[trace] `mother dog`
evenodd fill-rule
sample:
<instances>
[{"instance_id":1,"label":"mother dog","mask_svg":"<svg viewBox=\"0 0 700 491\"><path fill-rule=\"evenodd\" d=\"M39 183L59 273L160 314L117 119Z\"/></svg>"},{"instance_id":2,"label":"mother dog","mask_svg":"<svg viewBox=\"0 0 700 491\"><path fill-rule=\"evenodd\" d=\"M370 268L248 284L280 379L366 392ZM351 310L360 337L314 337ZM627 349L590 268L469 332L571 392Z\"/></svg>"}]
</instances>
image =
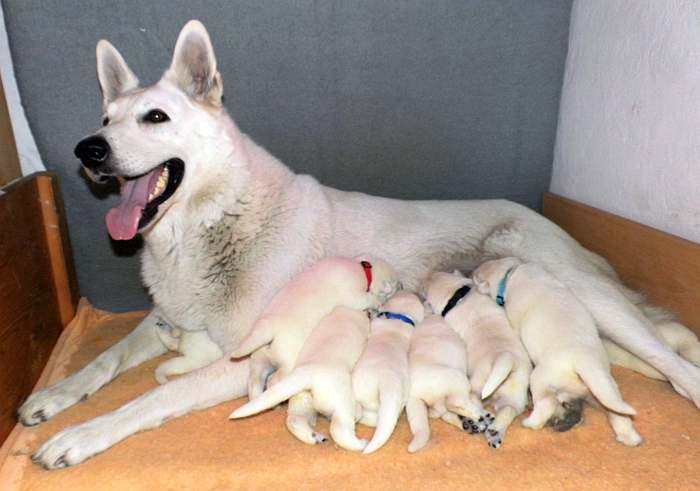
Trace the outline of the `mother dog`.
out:
<instances>
[{"instance_id":1,"label":"mother dog","mask_svg":"<svg viewBox=\"0 0 700 491\"><path fill-rule=\"evenodd\" d=\"M185 332L198 332L198 346L229 352L245 337L267 301L294 275L326 255L355 256L366 251L391 260L406 287L414 289L434 270L471 269L487 258L513 256L539 263L567 285L592 313L602 334L662 372L679 392L700 407L700 368L682 358L656 335L657 310L642 304L640 297L620 284L614 271L603 259L584 249L558 227L532 211L509 201L413 202L387 199L325 188L310 176L295 174L239 130L222 105L223 86L209 37L202 23L190 21L180 33L169 69L157 84L143 89L116 49L105 40L97 44L97 71L104 99L103 128L79 143L75 151L89 175L99 183L115 176L121 183L121 202L105 217L109 231L114 239L129 239L141 232L145 240L141 271L155 303L154 309L133 332L74 375L31 396L18 412L23 425L37 425L96 391L124 371L165 352ZM154 389L115 411L59 432L38 449L32 458L47 469L76 465L136 432L157 427L170 418L246 395L249 361L233 363L226 357ZM400 223L401 234L386 233Z\"/></svg>"}]
</instances>

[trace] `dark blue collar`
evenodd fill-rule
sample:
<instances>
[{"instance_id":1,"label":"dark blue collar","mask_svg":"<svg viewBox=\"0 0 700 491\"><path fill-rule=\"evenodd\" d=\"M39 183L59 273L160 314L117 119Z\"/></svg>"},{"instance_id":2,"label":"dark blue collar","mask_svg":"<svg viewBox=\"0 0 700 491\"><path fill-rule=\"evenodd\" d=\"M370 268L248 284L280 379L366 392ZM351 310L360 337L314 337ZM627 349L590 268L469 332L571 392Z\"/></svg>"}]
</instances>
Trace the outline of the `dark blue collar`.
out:
<instances>
[{"instance_id":1,"label":"dark blue collar","mask_svg":"<svg viewBox=\"0 0 700 491\"><path fill-rule=\"evenodd\" d=\"M399 320L412 326L415 327L414 321L407 316L403 315L403 314L385 311L379 313L377 317L383 317L387 319L395 320Z\"/></svg>"},{"instance_id":2,"label":"dark blue collar","mask_svg":"<svg viewBox=\"0 0 700 491\"><path fill-rule=\"evenodd\" d=\"M509 277L515 268L514 266L509 268L499 283L496 297L496 301L499 306L505 306L505 293Z\"/></svg>"}]
</instances>

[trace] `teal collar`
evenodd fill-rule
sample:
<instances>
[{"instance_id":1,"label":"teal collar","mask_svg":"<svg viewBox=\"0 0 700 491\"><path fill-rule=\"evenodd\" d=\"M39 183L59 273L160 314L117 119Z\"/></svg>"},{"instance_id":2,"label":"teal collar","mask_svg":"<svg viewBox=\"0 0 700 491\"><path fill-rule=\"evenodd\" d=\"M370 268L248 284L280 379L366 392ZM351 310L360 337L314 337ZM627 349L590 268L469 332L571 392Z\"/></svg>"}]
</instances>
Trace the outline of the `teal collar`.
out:
<instances>
[{"instance_id":1,"label":"teal collar","mask_svg":"<svg viewBox=\"0 0 700 491\"><path fill-rule=\"evenodd\" d=\"M496 297L496 301L499 306L505 306L505 293L509 277L515 268L515 266L511 266L513 267L509 268L499 283Z\"/></svg>"}]
</instances>

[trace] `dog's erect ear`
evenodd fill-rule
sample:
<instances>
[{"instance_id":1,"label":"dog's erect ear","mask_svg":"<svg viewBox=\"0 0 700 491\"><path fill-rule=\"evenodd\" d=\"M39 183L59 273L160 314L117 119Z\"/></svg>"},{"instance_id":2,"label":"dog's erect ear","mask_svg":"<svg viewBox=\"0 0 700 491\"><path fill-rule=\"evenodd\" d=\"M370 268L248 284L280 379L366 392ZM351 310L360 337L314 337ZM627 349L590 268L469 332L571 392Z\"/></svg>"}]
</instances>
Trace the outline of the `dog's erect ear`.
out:
<instances>
[{"instance_id":1,"label":"dog's erect ear","mask_svg":"<svg viewBox=\"0 0 700 491\"><path fill-rule=\"evenodd\" d=\"M207 31L203 24L196 20L191 20L183 28L179 35L175 48L171 65L164 77L170 80L193 99L220 107L223 94L223 83L217 68L216 60L211 42Z\"/></svg>"},{"instance_id":2,"label":"dog's erect ear","mask_svg":"<svg viewBox=\"0 0 700 491\"><path fill-rule=\"evenodd\" d=\"M129 68L123 58L113 45L105 40L100 40L97 45L96 50L97 66L98 78L102 92L105 106L115 99L121 94L137 87L139 83L138 79Z\"/></svg>"}]
</instances>

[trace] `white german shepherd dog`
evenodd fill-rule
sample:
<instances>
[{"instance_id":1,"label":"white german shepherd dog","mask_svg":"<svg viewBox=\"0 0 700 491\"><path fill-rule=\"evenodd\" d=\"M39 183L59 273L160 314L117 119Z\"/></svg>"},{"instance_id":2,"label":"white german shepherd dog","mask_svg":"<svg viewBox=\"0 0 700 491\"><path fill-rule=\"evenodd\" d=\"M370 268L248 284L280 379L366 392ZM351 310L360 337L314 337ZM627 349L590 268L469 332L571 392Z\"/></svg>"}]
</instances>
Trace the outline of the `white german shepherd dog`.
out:
<instances>
[{"instance_id":1,"label":"white german shepherd dog","mask_svg":"<svg viewBox=\"0 0 700 491\"><path fill-rule=\"evenodd\" d=\"M170 67L157 84L143 89L116 49L104 39L97 44L97 71L104 99L103 128L79 143L75 150L89 175L99 183L115 176L121 183L121 203L107 213L107 228L114 239L130 239L138 233L143 234L142 275L155 303L152 311L133 332L74 375L32 395L18 411L24 425L37 425L98 390L124 371L179 345L181 333L199 332L197 345L210 349L214 344L226 355L247 335L266 303L294 275L328 254L353 257L366 251L392 261L406 288L415 290L433 270L472 269L485 259L511 255L540 264L569 287L593 315L602 334L666 376L678 392L700 407L700 369L682 357L657 334L654 324L669 320L620 283L613 269L600 257L587 251L553 223L523 206L504 200L464 201L401 201L336 190L321 185L311 176L297 175L240 131L222 104L223 86L209 37L202 23L191 21L181 30ZM110 413L59 432L38 449L32 458L48 470L78 464L138 431L154 428L172 418L246 395L249 361L232 362L226 357L166 383ZM400 224L401 234L385 233Z\"/></svg>"}]
</instances>

